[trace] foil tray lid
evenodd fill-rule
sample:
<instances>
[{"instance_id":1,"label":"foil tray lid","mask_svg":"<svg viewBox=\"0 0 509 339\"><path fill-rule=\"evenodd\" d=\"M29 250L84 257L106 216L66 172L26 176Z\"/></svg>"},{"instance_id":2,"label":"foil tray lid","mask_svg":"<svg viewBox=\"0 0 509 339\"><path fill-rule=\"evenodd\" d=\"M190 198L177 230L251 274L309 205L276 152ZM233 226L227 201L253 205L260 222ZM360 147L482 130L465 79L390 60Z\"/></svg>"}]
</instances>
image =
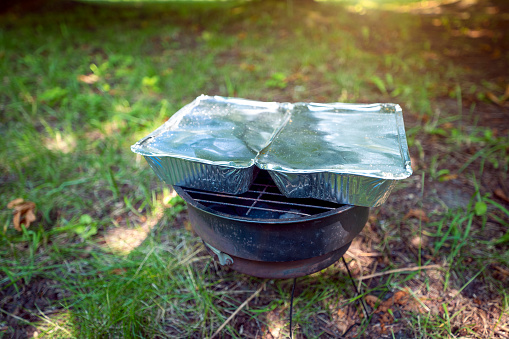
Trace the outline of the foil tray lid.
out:
<instances>
[{"instance_id":1,"label":"foil tray lid","mask_svg":"<svg viewBox=\"0 0 509 339\"><path fill-rule=\"evenodd\" d=\"M309 173L328 172L340 174L348 174L387 179L404 179L412 174L401 108L394 104L313 104L296 103L293 107L290 118L276 136L257 156L256 163L262 169L288 173Z\"/></svg>"},{"instance_id":2,"label":"foil tray lid","mask_svg":"<svg viewBox=\"0 0 509 339\"><path fill-rule=\"evenodd\" d=\"M169 156L208 164L240 168L246 168L254 165L257 155L268 143L271 138L284 122L285 116L290 113L279 104L272 102L263 102L232 98L214 97L202 95L176 113L163 125L131 147L133 152L146 156Z\"/></svg>"},{"instance_id":3,"label":"foil tray lid","mask_svg":"<svg viewBox=\"0 0 509 339\"><path fill-rule=\"evenodd\" d=\"M329 104L307 103L286 103L264 102L241 99L202 95L176 113L163 125L131 147L133 152L146 156L167 156L215 165L236 168L246 168L255 165L263 169L286 173L313 173L326 172L384 179L404 179L412 174L401 108L396 104L355 104L333 103Z\"/></svg>"}]
</instances>

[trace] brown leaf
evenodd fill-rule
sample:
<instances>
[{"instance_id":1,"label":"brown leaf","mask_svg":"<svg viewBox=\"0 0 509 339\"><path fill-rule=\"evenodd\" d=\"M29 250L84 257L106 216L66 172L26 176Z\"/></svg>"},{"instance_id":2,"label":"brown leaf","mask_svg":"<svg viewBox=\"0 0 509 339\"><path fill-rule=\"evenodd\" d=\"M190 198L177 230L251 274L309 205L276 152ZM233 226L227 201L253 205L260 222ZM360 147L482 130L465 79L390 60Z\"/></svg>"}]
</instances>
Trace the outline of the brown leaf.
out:
<instances>
[{"instance_id":1,"label":"brown leaf","mask_svg":"<svg viewBox=\"0 0 509 339\"><path fill-rule=\"evenodd\" d=\"M393 299L394 297L394 303L396 303L400 305L404 305L408 303L409 299L408 294L408 292L404 291L398 291L394 294Z\"/></svg>"},{"instance_id":2,"label":"brown leaf","mask_svg":"<svg viewBox=\"0 0 509 339\"><path fill-rule=\"evenodd\" d=\"M409 300L408 293L404 291L397 291L394 295L380 304L376 311L376 313L383 312L387 312L387 310L391 308L396 304L401 305L405 305L407 304Z\"/></svg>"},{"instance_id":3,"label":"brown leaf","mask_svg":"<svg viewBox=\"0 0 509 339\"><path fill-rule=\"evenodd\" d=\"M20 205L19 204L19 209L22 213L30 210L34 210L36 206L35 207L35 203L27 201Z\"/></svg>"},{"instance_id":4,"label":"brown leaf","mask_svg":"<svg viewBox=\"0 0 509 339\"><path fill-rule=\"evenodd\" d=\"M24 224L27 229L33 221L37 220L34 211L36 206L35 203L18 198L19 199L15 199L8 203L7 207L14 210L13 213L13 222L14 228L18 231L22 231L21 225Z\"/></svg>"},{"instance_id":5,"label":"brown leaf","mask_svg":"<svg viewBox=\"0 0 509 339\"><path fill-rule=\"evenodd\" d=\"M492 265L498 272L506 277L506 278L509 277L509 270L500 266L493 264L495 265Z\"/></svg>"},{"instance_id":6,"label":"brown leaf","mask_svg":"<svg viewBox=\"0 0 509 339\"><path fill-rule=\"evenodd\" d=\"M20 198L18 198L13 200L7 204L7 208L11 209L15 206L19 204L23 203L24 199Z\"/></svg>"},{"instance_id":7,"label":"brown leaf","mask_svg":"<svg viewBox=\"0 0 509 339\"><path fill-rule=\"evenodd\" d=\"M499 188L494 191L494 195L499 198L507 202L509 202L509 199L505 193L502 189Z\"/></svg>"},{"instance_id":8,"label":"brown leaf","mask_svg":"<svg viewBox=\"0 0 509 339\"><path fill-rule=\"evenodd\" d=\"M21 227L20 226L21 213L17 212L14 215L13 220L14 228L18 231L22 231Z\"/></svg>"},{"instance_id":9,"label":"brown leaf","mask_svg":"<svg viewBox=\"0 0 509 339\"><path fill-rule=\"evenodd\" d=\"M381 303L380 299L377 297L373 295L367 295L366 297L365 295L365 300L368 305L373 308L375 308L376 305Z\"/></svg>"},{"instance_id":10,"label":"brown leaf","mask_svg":"<svg viewBox=\"0 0 509 339\"><path fill-rule=\"evenodd\" d=\"M25 227L28 228L32 222L33 222L37 219L36 218L35 214L34 214L32 209L31 209L27 211L25 215Z\"/></svg>"},{"instance_id":11,"label":"brown leaf","mask_svg":"<svg viewBox=\"0 0 509 339\"><path fill-rule=\"evenodd\" d=\"M494 94L491 92L487 92L486 94L487 98L491 100L494 103L498 105L502 105L502 103L498 97Z\"/></svg>"},{"instance_id":12,"label":"brown leaf","mask_svg":"<svg viewBox=\"0 0 509 339\"><path fill-rule=\"evenodd\" d=\"M114 269L110 272L117 275L122 275L127 272L126 269L122 268L115 268L117 269Z\"/></svg>"},{"instance_id":13,"label":"brown leaf","mask_svg":"<svg viewBox=\"0 0 509 339\"><path fill-rule=\"evenodd\" d=\"M79 75L78 78L79 81L89 84L92 84L98 81L99 79L99 77L95 74L90 74L86 75Z\"/></svg>"},{"instance_id":14,"label":"brown leaf","mask_svg":"<svg viewBox=\"0 0 509 339\"><path fill-rule=\"evenodd\" d=\"M251 72L256 71L256 65L242 62L240 65L240 69Z\"/></svg>"},{"instance_id":15,"label":"brown leaf","mask_svg":"<svg viewBox=\"0 0 509 339\"><path fill-rule=\"evenodd\" d=\"M391 297L380 304L376 312L385 312L394 305L394 297Z\"/></svg>"},{"instance_id":16,"label":"brown leaf","mask_svg":"<svg viewBox=\"0 0 509 339\"><path fill-rule=\"evenodd\" d=\"M453 128L455 126L450 122L449 122L442 124L441 127L446 130L449 130Z\"/></svg>"},{"instance_id":17,"label":"brown leaf","mask_svg":"<svg viewBox=\"0 0 509 339\"><path fill-rule=\"evenodd\" d=\"M401 307L403 309L401 310L409 311L415 313L421 313L425 312L424 308L416 301L413 299L408 298L408 303L407 303ZM423 305L425 300L423 300Z\"/></svg>"},{"instance_id":18,"label":"brown leaf","mask_svg":"<svg viewBox=\"0 0 509 339\"><path fill-rule=\"evenodd\" d=\"M424 237L417 235L411 239L410 244L416 248L418 248L426 245L427 243L427 239Z\"/></svg>"},{"instance_id":19,"label":"brown leaf","mask_svg":"<svg viewBox=\"0 0 509 339\"><path fill-rule=\"evenodd\" d=\"M430 118L429 117L428 115L422 115L420 118L421 122L426 123L428 122Z\"/></svg>"},{"instance_id":20,"label":"brown leaf","mask_svg":"<svg viewBox=\"0 0 509 339\"><path fill-rule=\"evenodd\" d=\"M425 222L429 222L429 218L427 216L425 211L421 209L410 209L410 211L405 215L404 219L415 218Z\"/></svg>"}]
</instances>

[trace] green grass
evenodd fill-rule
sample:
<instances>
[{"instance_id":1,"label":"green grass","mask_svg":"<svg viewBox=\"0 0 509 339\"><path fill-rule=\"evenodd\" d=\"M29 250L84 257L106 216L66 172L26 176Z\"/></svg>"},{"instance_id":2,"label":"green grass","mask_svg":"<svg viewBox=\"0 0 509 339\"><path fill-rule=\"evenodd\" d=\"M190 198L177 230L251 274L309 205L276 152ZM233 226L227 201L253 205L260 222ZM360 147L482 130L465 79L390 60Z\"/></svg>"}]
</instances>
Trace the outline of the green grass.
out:
<instances>
[{"instance_id":1,"label":"green grass","mask_svg":"<svg viewBox=\"0 0 509 339\"><path fill-rule=\"evenodd\" d=\"M7 291L12 285L20 291L38 279L53 279L67 294L58 302L61 312L53 314L36 313L30 322L45 337L208 337L264 282L267 288L224 329L224 336L242 337L241 331L273 331L287 337L290 281L264 281L216 268L195 236L182 225L183 203L159 182L144 160L132 153L129 146L159 126L177 110L200 94L234 96L267 101L364 102L395 102L403 105L411 151L420 164L413 178L399 185L393 196L396 202L373 210L374 219L359 238L359 249L382 254L380 258L361 257L364 275L396 268L437 263L447 267L439 278L427 273L394 273L363 282L363 296L370 294L383 298L407 286L422 296L441 295L432 300L441 308L420 314L404 313L389 329L418 337L446 338L464 332L477 337L480 331L460 322L464 311L450 303L459 299L470 308L474 287L485 286L477 294L498 304L501 322L507 319L508 282L493 275L494 267L509 267L508 205L493 195L490 180L497 176L506 180L509 164L509 136L484 124L475 105L489 105L488 92L501 96L504 89L500 80L479 78L479 74L436 52L436 48L449 43L450 32L486 24L480 14L467 21L439 15L444 32L428 34L431 19L413 14L368 9L366 13L341 3L301 4L244 2L174 3L139 6L49 2L37 11L21 10L0 14L0 133L0 198L4 207L0 212L0 290ZM338 335L349 326L338 313L339 309L359 319L360 310L343 267L339 263L321 273L299 280L294 310L294 321L305 338L326 337L335 325ZM13 229L8 202L18 197L36 203L38 220L21 233ZM453 183L455 174L467 189L469 203L458 209L448 208L439 188ZM426 209L429 222L404 217L410 207ZM369 337L374 327L365 321L350 332ZM417 236L427 238L427 246L412 247L410 240ZM0 337L12 334L9 324L0 321ZM413 194L419 203L409 205L403 196ZM360 269L352 262L350 266L358 277ZM470 110L464 100L474 100Z\"/></svg>"}]
</instances>

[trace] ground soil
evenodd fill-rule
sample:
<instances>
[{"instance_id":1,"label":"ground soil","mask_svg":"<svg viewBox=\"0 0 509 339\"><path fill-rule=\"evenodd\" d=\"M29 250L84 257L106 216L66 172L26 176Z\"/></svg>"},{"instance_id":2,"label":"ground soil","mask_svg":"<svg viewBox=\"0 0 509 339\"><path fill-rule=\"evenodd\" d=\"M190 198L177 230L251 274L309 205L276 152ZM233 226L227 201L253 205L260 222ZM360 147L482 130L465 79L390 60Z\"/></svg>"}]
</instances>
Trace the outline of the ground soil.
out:
<instances>
[{"instance_id":1,"label":"ground soil","mask_svg":"<svg viewBox=\"0 0 509 339\"><path fill-rule=\"evenodd\" d=\"M40 320L42 315L48 316L58 312L62 309L61 302L65 299L70 296L69 292L59 287L59 285L56 281L42 278L35 278L30 280L26 285L23 280L18 281L5 289L0 289L0 309L4 311L0 315L0 338L2 334L9 338L26 338L33 337L36 330L33 326L28 325L23 321L35 322Z\"/></svg>"}]
</instances>

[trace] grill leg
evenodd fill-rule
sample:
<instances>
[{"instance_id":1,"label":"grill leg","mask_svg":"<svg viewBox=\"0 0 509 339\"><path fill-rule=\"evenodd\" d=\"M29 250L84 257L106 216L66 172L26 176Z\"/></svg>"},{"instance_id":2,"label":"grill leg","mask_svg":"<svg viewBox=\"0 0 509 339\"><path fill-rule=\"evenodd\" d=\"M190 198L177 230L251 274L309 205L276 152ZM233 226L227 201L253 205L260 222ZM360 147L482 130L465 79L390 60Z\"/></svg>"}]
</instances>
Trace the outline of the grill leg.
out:
<instances>
[{"instance_id":1,"label":"grill leg","mask_svg":"<svg viewBox=\"0 0 509 339\"><path fill-rule=\"evenodd\" d=\"M297 278L294 278L293 281L292 291L291 293L290 312L289 317L290 339L294 338L293 337L292 325L293 309L293 304L294 294L296 283Z\"/></svg>"},{"instance_id":2,"label":"grill leg","mask_svg":"<svg viewBox=\"0 0 509 339\"><path fill-rule=\"evenodd\" d=\"M354 280L344 257L345 256L342 256L342 260L346 268L352 284L354 288L356 294L356 298L360 296L359 290L358 290ZM365 319L369 319L369 314L366 306L363 299L359 297L359 301L362 306L364 313Z\"/></svg>"}]
</instances>

